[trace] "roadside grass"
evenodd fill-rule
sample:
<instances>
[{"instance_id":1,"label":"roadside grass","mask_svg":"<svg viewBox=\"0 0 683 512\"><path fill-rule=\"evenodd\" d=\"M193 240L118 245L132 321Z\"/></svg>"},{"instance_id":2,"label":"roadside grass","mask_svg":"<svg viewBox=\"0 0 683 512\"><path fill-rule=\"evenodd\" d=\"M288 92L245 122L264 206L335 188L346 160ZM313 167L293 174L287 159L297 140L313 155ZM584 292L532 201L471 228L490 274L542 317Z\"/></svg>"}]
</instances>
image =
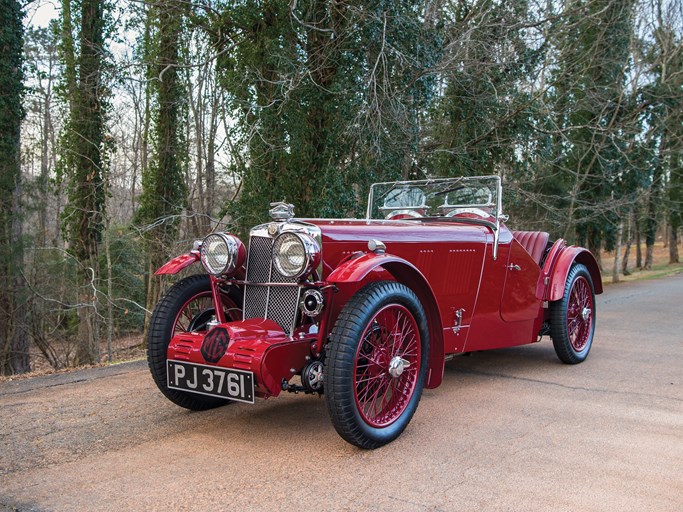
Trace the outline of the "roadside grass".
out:
<instances>
[{"instance_id":1,"label":"roadside grass","mask_svg":"<svg viewBox=\"0 0 683 512\"><path fill-rule=\"evenodd\" d=\"M683 262L675 264L669 264L669 247L658 241L655 245L653 255L653 264L651 270L644 270L635 267L636 257L635 245L632 247L630 252L628 269L631 275L624 276L622 272L619 276L619 283L612 283L612 273L614 266L614 252L601 252L601 258L603 266L602 275L602 279L603 285L619 284L623 282L630 282L640 280L656 279L678 274L683 272ZM642 243L641 248L643 261L645 257L645 245ZM683 247L679 247L679 254L683 259Z\"/></svg>"}]
</instances>

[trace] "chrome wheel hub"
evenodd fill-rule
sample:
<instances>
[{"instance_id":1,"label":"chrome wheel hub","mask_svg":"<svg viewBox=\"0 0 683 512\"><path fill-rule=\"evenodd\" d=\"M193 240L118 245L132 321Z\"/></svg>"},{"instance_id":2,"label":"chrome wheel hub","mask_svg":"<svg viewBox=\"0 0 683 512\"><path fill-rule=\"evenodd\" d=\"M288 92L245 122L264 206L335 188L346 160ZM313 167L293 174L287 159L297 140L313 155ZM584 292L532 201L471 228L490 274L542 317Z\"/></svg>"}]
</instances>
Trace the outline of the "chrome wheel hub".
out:
<instances>
[{"instance_id":1,"label":"chrome wheel hub","mask_svg":"<svg viewBox=\"0 0 683 512\"><path fill-rule=\"evenodd\" d=\"M591 313L591 309L587 307L584 307L581 313L582 318L584 321L588 321L590 319Z\"/></svg>"},{"instance_id":2,"label":"chrome wheel hub","mask_svg":"<svg viewBox=\"0 0 683 512\"><path fill-rule=\"evenodd\" d=\"M399 356L394 356L391 360L389 364L389 368L388 372L392 377L397 378L402 374L404 370L410 366L410 362L404 359Z\"/></svg>"}]
</instances>

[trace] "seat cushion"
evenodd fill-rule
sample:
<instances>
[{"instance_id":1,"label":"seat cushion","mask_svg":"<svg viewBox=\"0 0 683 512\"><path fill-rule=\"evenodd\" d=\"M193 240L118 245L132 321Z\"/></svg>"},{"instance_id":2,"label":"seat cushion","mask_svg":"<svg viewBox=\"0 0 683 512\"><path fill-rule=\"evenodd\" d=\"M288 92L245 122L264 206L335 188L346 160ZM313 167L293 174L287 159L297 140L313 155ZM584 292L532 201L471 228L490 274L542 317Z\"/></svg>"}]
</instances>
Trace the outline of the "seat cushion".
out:
<instances>
[{"instance_id":1,"label":"seat cushion","mask_svg":"<svg viewBox=\"0 0 683 512\"><path fill-rule=\"evenodd\" d=\"M549 235L547 232L533 231L511 231L514 237L526 250L539 265L549 241Z\"/></svg>"}]
</instances>

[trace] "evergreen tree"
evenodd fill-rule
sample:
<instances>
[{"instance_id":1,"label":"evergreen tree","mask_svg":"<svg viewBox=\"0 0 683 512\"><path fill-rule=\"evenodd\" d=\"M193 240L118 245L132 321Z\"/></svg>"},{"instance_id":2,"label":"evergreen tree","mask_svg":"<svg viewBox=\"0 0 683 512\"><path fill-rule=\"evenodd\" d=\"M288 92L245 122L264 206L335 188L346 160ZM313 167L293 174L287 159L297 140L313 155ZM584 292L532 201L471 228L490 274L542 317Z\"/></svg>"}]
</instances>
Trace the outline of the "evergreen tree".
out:
<instances>
[{"instance_id":1,"label":"evergreen tree","mask_svg":"<svg viewBox=\"0 0 683 512\"><path fill-rule=\"evenodd\" d=\"M510 2L472 1L463 0L452 4L444 13L446 18L447 50L444 56L442 77L445 89L431 113L429 136L424 147L428 167L440 176L460 176L517 173L524 167L520 152L529 136L529 130L532 101L530 91L523 86L534 77L544 49L530 46L522 24L530 15L527 1Z\"/></svg>"},{"instance_id":2,"label":"evergreen tree","mask_svg":"<svg viewBox=\"0 0 683 512\"><path fill-rule=\"evenodd\" d=\"M654 167L652 190L648 200L648 217L646 221L646 256L645 269L652 266L654 242L662 203L666 206L666 219L669 225L669 237L670 263L677 263L679 259L678 250L678 232L682 225L683 197L683 39L660 18L659 26L655 32L655 43L650 49L646 58L653 63L652 70L656 80L644 88L643 93L644 99L650 106L648 122L651 127L652 138L659 146L655 149L657 157Z\"/></svg>"},{"instance_id":3,"label":"evergreen tree","mask_svg":"<svg viewBox=\"0 0 683 512\"><path fill-rule=\"evenodd\" d=\"M149 276L147 300L147 309L151 310L160 296L159 282L153 278L154 271L164 263L178 231L178 221L187 201L185 182L186 150L183 138L185 104L185 90L178 72L179 60L179 48L186 12L185 2L177 0L169 0L149 4L147 8L146 46L144 53L148 67L149 93L154 105L151 117L151 134L153 150L152 160L143 171L140 207L136 215L136 222L149 224L149 229L144 229L149 257Z\"/></svg>"},{"instance_id":4,"label":"evergreen tree","mask_svg":"<svg viewBox=\"0 0 683 512\"><path fill-rule=\"evenodd\" d=\"M14 0L8 0L0 4L0 105L0 291L0 375L22 373L29 370L28 341L26 330L26 308L22 272L24 258L21 220L21 194L20 139L21 124L24 113L21 104L23 89L22 56L23 40L23 14L20 3Z\"/></svg>"},{"instance_id":5,"label":"evergreen tree","mask_svg":"<svg viewBox=\"0 0 683 512\"><path fill-rule=\"evenodd\" d=\"M624 158L623 121L626 117L624 84L629 62L629 44L632 32L633 0L575 0L567 3L565 19L557 35L556 43L560 50L557 69L553 78L552 93L558 130L554 138L556 166L554 170L567 194L567 222L565 236L587 246L598 256L604 239L611 235L615 213L604 205L611 198L616 177L621 173L629 170L628 160Z\"/></svg>"},{"instance_id":6,"label":"evergreen tree","mask_svg":"<svg viewBox=\"0 0 683 512\"><path fill-rule=\"evenodd\" d=\"M327 0L309 0L300 2L267 1L260 4L243 1L228 1L213 31L226 39L215 42L220 47L235 44L232 51L223 53L220 62L222 81L237 122L231 137L241 152L233 170L242 177L241 194L229 210L235 223L241 230L265 219L269 200L286 200L296 205L297 216L347 216L361 213L368 184L377 180L407 176L413 168L418 148L420 115L430 98L433 80L426 72L440 57L441 45L436 31L422 20L425 2L387 1L334 2Z\"/></svg>"},{"instance_id":7,"label":"evergreen tree","mask_svg":"<svg viewBox=\"0 0 683 512\"><path fill-rule=\"evenodd\" d=\"M105 97L106 89L103 82L105 17L103 0L81 0L78 19L77 44L75 40L70 0L62 0L62 54L65 65L65 83L64 90L69 106L69 117L63 136L62 172L68 183L69 203L64 218L70 250L79 264L80 288L78 342L76 364L86 364L99 361L99 316L97 310L97 288L99 284L99 248L104 222L106 162L105 119L106 106Z\"/></svg>"}]
</instances>

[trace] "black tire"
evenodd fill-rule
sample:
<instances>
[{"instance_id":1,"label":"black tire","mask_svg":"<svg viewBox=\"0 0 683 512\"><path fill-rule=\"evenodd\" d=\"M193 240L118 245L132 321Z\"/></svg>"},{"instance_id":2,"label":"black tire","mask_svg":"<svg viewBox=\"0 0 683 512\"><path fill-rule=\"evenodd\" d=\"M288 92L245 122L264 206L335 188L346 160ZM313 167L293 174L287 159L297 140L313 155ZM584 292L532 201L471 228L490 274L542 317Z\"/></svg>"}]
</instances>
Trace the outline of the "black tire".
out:
<instances>
[{"instance_id":1,"label":"black tire","mask_svg":"<svg viewBox=\"0 0 683 512\"><path fill-rule=\"evenodd\" d=\"M429 337L425 312L416 295L404 285L390 281L369 283L355 294L342 310L330 335L330 342L327 347L324 386L326 403L334 427L341 437L355 446L366 449L375 449L396 439L408 425L418 405L424 385L429 354ZM383 336L384 328L390 320L394 322L393 332L405 334L396 345L398 336ZM400 366L400 371L393 367L396 376L387 371L393 361Z\"/></svg>"},{"instance_id":2,"label":"black tire","mask_svg":"<svg viewBox=\"0 0 683 512\"><path fill-rule=\"evenodd\" d=\"M550 304L551 326L551 335L556 353L559 359L566 364L575 364L583 362L587 357L591 349L595 327L596 312L594 286L590 274L585 266L581 264L574 264L569 271L566 281L563 298Z\"/></svg>"},{"instance_id":3,"label":"black tire","mask_svg":"<svg viewBox=\"0 0 683 512\"><path fill-rule=\"evenodd\" d=\"M147 355L148 365L154 381L157 386L164 395L175 404L188 409L197 411L205 410L232 403L232 401L214 398L167 388L167 350L182 309L190 304L194 298L206 299L207 294L211 293L210 279L208 275L193 275L180 281L170 288L164 296L157 304L153 312L147 334ZM212 306L203 308L198 313L194 314L186 327L188 331L200 331L206 329L206 323L213 315L215 310L212 300L206 300ZM231 290L229 295L223 298L225 302L231 302L235 307L239 307L240 300L236 291Z\"/></svg>"}]
</instances>

